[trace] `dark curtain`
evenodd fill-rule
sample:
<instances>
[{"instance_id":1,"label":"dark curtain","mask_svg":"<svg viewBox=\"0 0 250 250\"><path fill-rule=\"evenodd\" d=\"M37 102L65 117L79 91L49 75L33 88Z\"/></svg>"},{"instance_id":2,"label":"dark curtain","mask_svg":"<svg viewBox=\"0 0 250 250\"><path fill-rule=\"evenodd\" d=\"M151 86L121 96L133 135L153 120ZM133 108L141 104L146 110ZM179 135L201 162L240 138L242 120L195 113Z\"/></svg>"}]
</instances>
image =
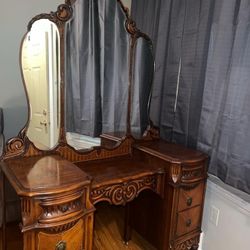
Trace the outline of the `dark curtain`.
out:
<instances>
[{"instance_id":1,"label":"dark curtain","mask_svg":"<svg viewBox=\"0 0 250 250\"><path fill-rule=\"evenodd\" d=\"M190 146L195 147L198 134L203 86L203 81L206 62L202 59L207 56L208 42L208 34L211 24L211 12L213 8L213 1L203 1L191 0L187 1L181 0L139 0L133 1L132 8L132 15L141 30L148 32L154 43L156 64L150 116L154 123L160 127L161 136L166 139Z\"/></svg>"},{"instance_id":2,"label":"dark curtain","mask_svg":"<svg viewBox=\"0 0 250 250\"><path fill-rule=\"evenodd\" d=\"M129 66L129 51L130 43L129 36L125 29L125 15L116 0L105 0L85 1L77 1L74 5L74 18L67 24L66 31L66 95L66 124L68 132L75 132L91 136L97 136L105 132L122 131L126 132L128 98Z\"/></svg>"},{"instance_id":3,"label":"dark curtain","mask_svg":"<svg viewBox=\"0 0 250 250\"><path fill-rule=\"evenodd\" d=\"M133 75L131 95L132 97L131 103L132 101L131 110L131 131L133 136L140 138L146 129L150 122L149 119L150 119L149 114L150 97L153 80L154 68L154 60L151 42L142 37L141 37L136 40L135 46L133 58L134 58L134 64L132 68L132 75Z\"/></svg>"},{"instance_id":4,"label":"dark curtain","mask_svg":"<svg viewBox=\"0 0 250 250\"><path fill-rule=\"evenodd\" d=\"M250 92L250 0L222 0L218 1L208 0L133 0L132 11L133 17L141 29L147 30L152 37L155 44L155 50L156 68L151 109L151 115L156 124L160 127L161 136L166 139L192 147L197 147L211 156L209 171L217 176L227 183L246 192L250 193L250 156L249 152L250 140L250 114L249 110Z\"/></svg>"},{"instance_id":5,"label":"dark curtain","mask_svg":"<svg viewBox=\"0 0 250 250\"><path fill-rule=\"evenodd\" d=\"M209 153L211 157L210 172L216 175L227 183L237 188L250 193L250 102L250 0L225 0L216 2L212 26L210 36L209 49L205 79L205 86L204 90L198 142L198 147L202 150Z\"/></svg>"}]
</instances>

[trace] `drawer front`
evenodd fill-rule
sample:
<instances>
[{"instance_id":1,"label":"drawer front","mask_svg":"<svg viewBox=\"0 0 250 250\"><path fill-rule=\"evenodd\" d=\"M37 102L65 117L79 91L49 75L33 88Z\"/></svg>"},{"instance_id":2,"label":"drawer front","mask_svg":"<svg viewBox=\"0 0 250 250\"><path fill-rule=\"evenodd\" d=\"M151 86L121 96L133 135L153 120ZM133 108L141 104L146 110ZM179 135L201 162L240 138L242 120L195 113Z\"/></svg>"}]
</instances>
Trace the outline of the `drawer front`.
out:
<instances>
[{"instance_id":1,"label":"drawer front","mask_svg":"<svg viewBox=\"0 0 250 250\"><path fill-rule=\"evenodd\" d=\"M196 229L199 229L200 227L201 205L178 213L177 216L177 223L176 236L178 237L188 233Z\"/></svg>"},{"instance_id":2,"label":"drawer front","mask_svg":"<svg viewBox=\"0 0 250 250\"><path fill-rule=\"evenodd\" d=\"M61 233L53 234L40 232L39 234L38 232L38 250L82 250L83 248L83 220L80 220L77 224L70 229Z\"/></svg>"},{"instance_id":3,"label":"drawer front","mask_svg":"<svg viewBox=\"0 0 250 250\"><path fill-rule=\"evenodd\" d=\"M180 211L202 204L203 195L204 187L204 183L200 183L198 186L192 189L186 189L182 188L180 189L178 207L178 211Z\"/></svg>"}]
</instances>

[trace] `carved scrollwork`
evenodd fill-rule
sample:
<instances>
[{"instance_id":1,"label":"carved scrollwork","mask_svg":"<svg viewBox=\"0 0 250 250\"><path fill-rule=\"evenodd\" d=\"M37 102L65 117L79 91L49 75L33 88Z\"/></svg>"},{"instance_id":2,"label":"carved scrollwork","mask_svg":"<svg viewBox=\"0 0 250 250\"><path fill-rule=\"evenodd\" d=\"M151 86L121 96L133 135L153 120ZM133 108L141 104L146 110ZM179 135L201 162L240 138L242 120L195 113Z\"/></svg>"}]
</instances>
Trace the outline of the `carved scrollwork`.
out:
<instances>
[{"instance_id":1,"label":"carved scrollwork","mask_svg":"<svg viewBox=\"0 0 250 250\"><path fill-rule=\"evenodd\" d=\"M73 227L78 221L74 221L69 223L57 226L51 227L50 227L43 229L45 232L52 233L62 233L60 232L66 231Z\"/></svg>"},{"instance_id":2,"label":"carved scrollwork","mask_svg":"<svg viewBox=\"0 0 250 250\"><path fill-rule=\"evenodd\" d=\"M193 188L199 184L199 181L206 177L204 170L204 168L202 165L198 166L182 166L179 164L172 164L170 172L170 184L175 185L179 185L187 189L189 189Z\"/></svg>"},{"instance_id":3,"label":"carved scrollwork","mask_svg":"<svg viewBox=\"0 0 250 250\"><path fill-rule=\"evenodd\" d=\"M140 31L136 26L135 20L134 22L131 18L129 18L126 20L126 24L125 25L127 30L131 35L135 35L135 34L140 32Z\"/></svg>"},{"instance_id":4,"label":"carved scrollwork","mask_svg":"<svg viewBox=\"0 0 250 250\"><path fill-rule=\"evenodd\" d=\"M149 42L149 43L151 47L151 49L153 48L153 44L152 41L148 35L142 32L137 28L136 23L129 15L127 15L127 19L125 23L125 26L128 33L130 33L133 38L133 42L136 43L134 42L138 39L136 38L142 37ZM133 45L132 43L131 47Z\"/></svg>"},{"instance_id":5,"label":"carved scrollwork","mask_svg":"<svg viewBox=\"0 0 250 250\"><path fill-rule=\"evenodd\" d=\"M60 216L66 213L74 212L76 211L80 211L82 208L82 204L81 199L79 199L66 203L62 204L50 205L49 206L41 205L43 211L41 215L39 220L40 222L52 219Z\"/></svg>"},{"instance_id":6,"label":"carved scrollwork","mask_svg":"<svg viewBox=\"0 0 250 250\"><path fill-rule=\"evenodd\" d=\"M43 13L38 15L33 18L29 23L27 27L27 28L29 32L34 22L41 19L47 19L55 23L59 26L60 26L67 21L72 17L73 11L71 4L71 3L72 2L67 0L65 3L58 6L57 11L53 12L49 13L51 14Z\"/></svg>"},{"instance_id":7,"label":"carved scrollwork","mask_svg":"<svg viewBox=\"0 0 250 250\"><path fill-rule=\"evenodd\" d=\"M126 16L126 21L125 26L128 32L133 36L137 36L137 37L145 35L146 36L143 32L142 34L141 32L136 26L136 24L134 20L130 17L129 13L129 9L125 7L121 0L117 0Z\"/></svg>"},{"instance_id":8,"label":"carved scrollwork","mask_svg":"<svg viewBox=\"0 0 250 250\"><path fill-rule=\"evenodd\" d=\"M17 156L18 155L23 154L25 151L25 134L26 130L24 129L22 129L18 135L18 136L11 139L6 143L5 153L4 155L4 159L6 159Z\"/></svg>"},{"instance_id":9,"label":"carved scrollwork","mask_svg":"<svg viewBox=\"0 0 250 250\"><path fill-rule=\"evenodd\" d=\"M101 201L107 201L111 204L118 205L123 205L133 200L142 190L149 189L156 191L157 187L157 177L155 176L146 176L148 177L143 177L140 179L138 179L120 184L109 185L100 187L92 190L91 195L92 200L93 204L94 204Z\"/></svg>"},{"instance_id":10,"label":"carved scrollwork","mask_svg":"<svg viewBox=\"0 0 250 250\"><path fill-rule=\"evenodd\" d=\"M157 127L153 126L153 124L150 120L150 125L148 127L145 131L143 135L143 139L146 140L159 139L160 137L159 129Z\"/></svg>"},{"instance_id":11,"label":"carved scrollwork","mask_svg":"<svg viewBox=\"0 0 250 250\"><path fill-rule=\"evenodd\" d=\"M185 170L183 171L182 180L188 180L201 177L203 173L202 165L200 168L191 170Z\"/></svg>"},{"instance_id":12,"label":"carved scrollwork","mask_svg":"<svg viewBox=\"0 0 250 250\"><path fill-rule=\"evenodd\" d=\"M186 240L186 241L176 245L175 250L197 250L199 245L199 236L197 236L188 240Z\"/></svg>"}]
</instances>

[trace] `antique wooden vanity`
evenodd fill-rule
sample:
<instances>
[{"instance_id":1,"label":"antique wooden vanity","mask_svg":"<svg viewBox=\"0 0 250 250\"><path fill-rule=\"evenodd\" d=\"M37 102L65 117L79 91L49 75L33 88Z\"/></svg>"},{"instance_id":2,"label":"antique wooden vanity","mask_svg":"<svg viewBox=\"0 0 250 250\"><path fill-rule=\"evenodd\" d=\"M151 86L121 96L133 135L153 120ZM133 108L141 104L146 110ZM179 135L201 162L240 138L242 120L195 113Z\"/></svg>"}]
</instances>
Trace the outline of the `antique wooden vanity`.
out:
<instances>
[{"instance_id":1,"label":"antique wooden vanity","mask_svg":"<svg viewBox=\"0 0 250 250\"><path fill-rule=\"evenodd\" d=\"M124 26L128 34L130 50L128 56L128 86L126 124L126 130L122 132L105 132L100 135L100 146L78 150L68 143L66 136L65 117L65 70L64 66L65 54L65 23L72 18L74 0L66 0L65 4L60 5L57 11L49 14L41 14L32 19L28 26L28 32L25 36L22 47L25 52L26 41L30 40L29 32L39 20L48 20L53 23L53 35L58 34L60 63L58 68L60 73L58 94L56 103L60 103L55 112L59 113L58 120L53 122L44 107L38 124L48 131L53 123L57 124L50 144L44 146L43 135L33 134L32 127L37 127L30 121L35 108L35 98L31 96L30 75L25 72L29 65L23 52L21 59L26 92L29 102L30 119L27 124L17 137L10 140L6 143L4 153L1 157L1 195L3 207L3 239L5 238L5 182L9 182L15 190L21 201L21 229L24 241L23 250L84 250L91 250L93 245L93 239L95 204L104 201L114 205L126 205L126 213L124 235L124 241L129 242L131 235L131 228L135 229L160 250L173 249L177 250L198 249L207 174L207 156L200 152L161 140L158 131L148 119L147 130L140 136L134 135L132 128L131 116L135 108L132 104L133 87L136 83L134 79L134 67L136 44L137 40L141 38L148 42L150 50L152 46L150 39L136 28L127 11L119 0L113 0L125 17ZM6 249L6 242L3 240L3 249ZM150 106L146 103L145 110Z\"/></svg>"}]
</instances>

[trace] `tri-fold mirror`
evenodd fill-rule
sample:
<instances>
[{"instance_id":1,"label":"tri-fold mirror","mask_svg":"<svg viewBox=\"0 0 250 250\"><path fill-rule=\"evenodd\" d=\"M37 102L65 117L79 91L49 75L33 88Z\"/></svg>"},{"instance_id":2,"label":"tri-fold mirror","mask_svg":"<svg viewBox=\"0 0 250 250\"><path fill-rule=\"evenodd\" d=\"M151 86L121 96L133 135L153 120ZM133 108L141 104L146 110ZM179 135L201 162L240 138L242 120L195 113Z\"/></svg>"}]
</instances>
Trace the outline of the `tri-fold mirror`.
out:
<instances>
[{"instance_id":1,"label":"tri-fold mirror","mask_svg":"<svg viewBox=\"0 0 250 250\"><path fill-rule=\"evenodd\" d=\"M107 133L119 133L122 137L131 136L140 139L150 123L149 114L150 100L154 69L154 63L151 39L136 28L126 9L120 0L66 0L65 4L59 6L57 12L39 15L33 19L28 26L28 31L24 37L21 48L21 68L29 105L29 119L26 129L26 134L29 139L40 150L50 150L56 147L63 140L77 150L87 150L100 146L100 135Z\"/></svg>"}]
</instances>

